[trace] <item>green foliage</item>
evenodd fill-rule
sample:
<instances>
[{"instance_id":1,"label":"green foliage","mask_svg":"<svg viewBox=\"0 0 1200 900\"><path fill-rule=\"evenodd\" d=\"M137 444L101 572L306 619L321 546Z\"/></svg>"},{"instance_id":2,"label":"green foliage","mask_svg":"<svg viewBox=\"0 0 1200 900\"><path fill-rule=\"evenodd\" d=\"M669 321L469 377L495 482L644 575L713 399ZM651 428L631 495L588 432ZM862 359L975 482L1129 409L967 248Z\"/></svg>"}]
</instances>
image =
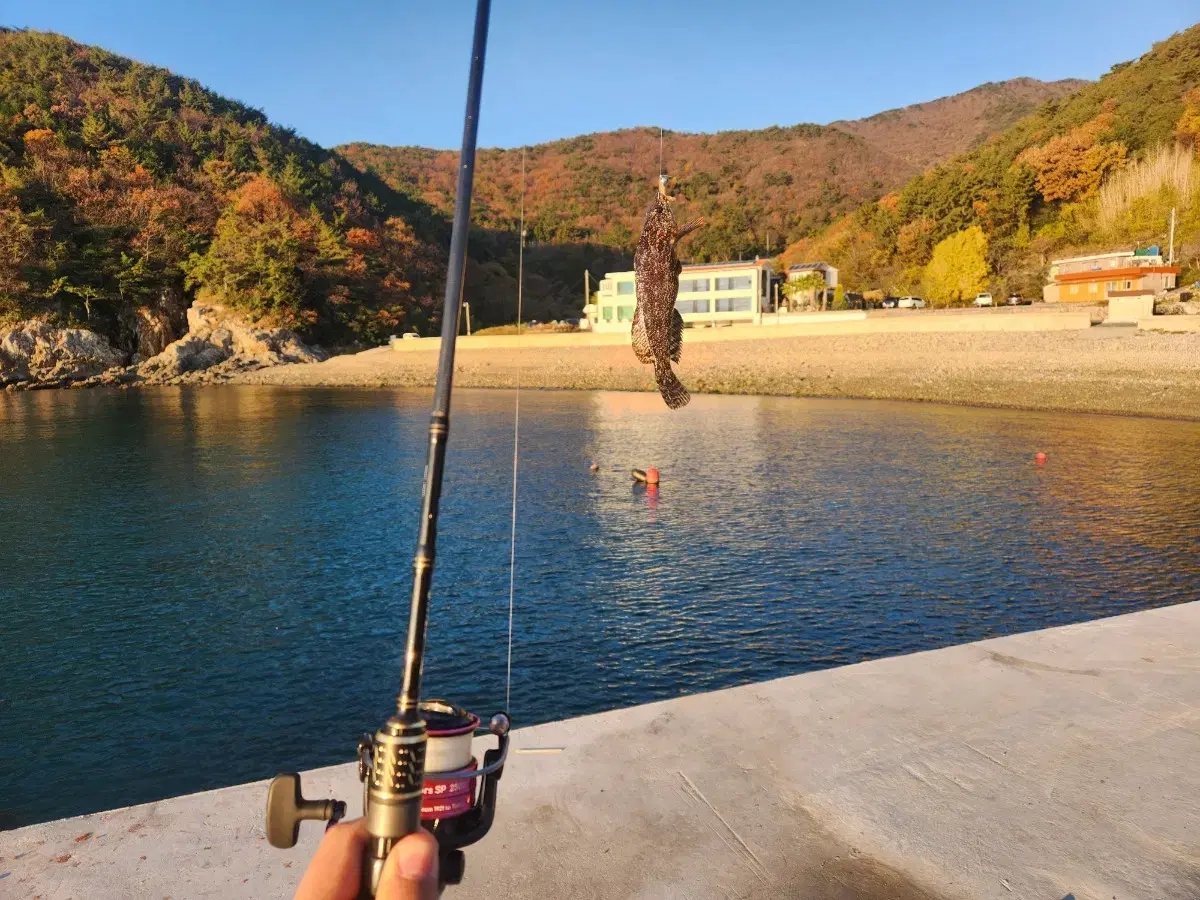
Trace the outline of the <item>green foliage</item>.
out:
<instances>
[{"instance_id":1,"label":"green foliage","mask_svg":"<svg viewBox=\"0 0 1200 900\"><path fill-rule=\"evenodd\" d=\"M824 289L826 285L826 279L821 273L813 272L785 282L781 288L784 295L791 298L805 294L810 294L815 291Z\"/></svg>"},{"instance_id":2,"label":"green foliage","mask_svg":"<svg viewBox=\"0 0 1200 900\"><path fill-rule=\"evenodd\" d=\"M344 342L374 338L401 320L426 328L432 317L440 273L435 251L446 233L444 218L420 202L401 195L288 130L271 126L260 112L213 94L197 83L54 34L0 30L0 318L38 317L95 328L126 349L135 350L137 310L166 315L180 325L192 291L203 290L245 311L303 327L311 339Z\"/></svg>"},{"instance_id":3,"label":"green foliage","mask_svg":"<svg viewBox=\"0 0 1200 900\"><path fill-rule=\"evenodd\" d=\"M987 261L987 240L981 227L973 226L963 231L945 238L934 248L931 259L925 270L923 282L925 293L935 306L947 306L959 304L984 290L989 272Z\"/></svg>"},{"instance_id":4,"label":"green foliage","mask_svg":"<svg viewBox=\"0 0 1200 900\"><path fill-rule=\"evenodd\" d=\"M848 306L845 294L845 287L839 282L834 291L834 296L832 306L833 310L846 310Z\"/></svg>"}]
</instances>

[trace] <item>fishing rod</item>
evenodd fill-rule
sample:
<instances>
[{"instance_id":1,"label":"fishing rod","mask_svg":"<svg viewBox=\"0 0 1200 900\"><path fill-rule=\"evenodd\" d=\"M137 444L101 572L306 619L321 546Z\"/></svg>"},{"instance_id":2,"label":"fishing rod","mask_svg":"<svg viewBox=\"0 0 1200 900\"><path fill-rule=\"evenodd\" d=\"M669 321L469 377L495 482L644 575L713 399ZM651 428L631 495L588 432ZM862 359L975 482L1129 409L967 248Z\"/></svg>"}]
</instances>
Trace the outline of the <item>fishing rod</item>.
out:
<instances>
[{"instance_id":1,"label":"fishing rod","mask_svg":"<svg viewBox=\"0 0 1200 900\"><path fill-rule=\"evenodd\" d=\"M359 776L364 785L363 806L369 837L362 862L361 898L375 897L385 860L397 841L425 826L439 843L439 876L443 885L461 882L465 864L462 848L482 839L493 823L498 783L507 755L511 723L507 712L497 712L487 728L497 739L497 746L485 752L481 766L472 755L472 738L480 725L479 717L445 700L420 701L430 590L436 556L437 526L451 408L451 395L458 317L461 310L480 103L491 0L477 0L463 139L460 156L442 320L441 344L431 420L402 682L395 712L374 735L363 735L358 742ZM343 800L304 800L298 773L281 773L270 783L267 806L267 836L273 847L294 847L302 820L313 819L333 823L346 814Z\"/></svg>"}]
</instances>

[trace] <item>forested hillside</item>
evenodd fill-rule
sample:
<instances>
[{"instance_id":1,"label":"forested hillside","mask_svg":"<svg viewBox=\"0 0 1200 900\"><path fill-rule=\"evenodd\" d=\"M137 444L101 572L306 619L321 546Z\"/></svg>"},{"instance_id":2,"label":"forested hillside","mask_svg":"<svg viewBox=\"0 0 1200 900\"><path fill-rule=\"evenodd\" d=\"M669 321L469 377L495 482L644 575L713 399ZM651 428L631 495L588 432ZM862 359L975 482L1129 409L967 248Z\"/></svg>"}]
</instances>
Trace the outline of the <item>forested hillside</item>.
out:
<instances>
[{"instance_id":1,"label":"forested hillside","mask_svg":"<svg viewBox=\"0 0 1200 900\"><path fill-rule=\"evenodd\" d=\"M441 215L358 172L338 156L268 122L263 113L218 96L197 83L54 34L5 30L0 31L0 320L40 317L99 330L127 350L147 353L180 333L189 300L199 293L327 342L376 341L400 327L426 327L434 313L444 266L439 246L446 229Z\"/></svg>"},{"instance_id":2,"label":"forested hillside","mask_svg":"<svg viewBox=\"0 0 1200 900\"><path fill-rule=\"evenodd\" d=\"M1176 248L1185 281L1200 276L1200 175L1193 152L1200 132L1200 25L1160 43L1139 59L1115 66L1104 78L1062 101L1046 102L1032 115L974 149L911 179L902 189L860 208L819 235L792 244L782 256L783 264L821 257L839 266L848 289L878 288L899 293L923 291L939 302L961 302L983 287L1039 297L1048 262L1055 256L1167 242L1171 208L1177 211ZM980 272L979 277L947 281L946 273Z\"/></svg>"},{"instance_id":3,"label":"forested hillside","mask_svg":"<svg viewBox=\"0 0 1200 900\"><path fill-rule=\"evenodd\" d=\"M980 139L1001 130L1045 100L1068 95L1084 82L1068 81L1049 83L1019 78L855 122L722 132L710 135L667 132L663 137L664 162L684 200L681 215L704 215L709 225L689 239L687 251L695 261L749 258L813 232L845 213L897 186L929 164L969 148ZM659 166L659 130L644 128L592 134L528 148L526 202L531 238L542 244L588 243L631 251ZM457 155L423 148L350 144L338 150L362 169L382 176L392 187L447 213L452 209ZM475 220L490 229L515 230L520 204L520 150L484 149L477 160Z\"/></svg>"}]
</instances>

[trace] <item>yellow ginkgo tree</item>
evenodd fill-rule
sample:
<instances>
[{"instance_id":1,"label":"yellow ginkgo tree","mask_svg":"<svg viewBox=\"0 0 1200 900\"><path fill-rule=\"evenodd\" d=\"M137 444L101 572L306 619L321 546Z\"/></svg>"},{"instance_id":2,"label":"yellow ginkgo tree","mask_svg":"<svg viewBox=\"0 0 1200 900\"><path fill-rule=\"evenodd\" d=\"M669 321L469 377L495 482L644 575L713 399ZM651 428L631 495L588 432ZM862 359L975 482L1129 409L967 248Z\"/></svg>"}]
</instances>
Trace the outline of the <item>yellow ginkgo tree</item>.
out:
<instances>
[{"instance_id":1,"label":"yellow ginkgo tree","mask_svg":"<svg viewBox=\"0 0 1200 900\"><path fill-rule=\"evenodd\" d=\"M981 227L973 226L949 236L935 246L930 261L925 269L923 281L926 296L937 306L948 306L962 302L985 290L989 271L987 259L987 239Z\"/></svg>"}]
</instances>

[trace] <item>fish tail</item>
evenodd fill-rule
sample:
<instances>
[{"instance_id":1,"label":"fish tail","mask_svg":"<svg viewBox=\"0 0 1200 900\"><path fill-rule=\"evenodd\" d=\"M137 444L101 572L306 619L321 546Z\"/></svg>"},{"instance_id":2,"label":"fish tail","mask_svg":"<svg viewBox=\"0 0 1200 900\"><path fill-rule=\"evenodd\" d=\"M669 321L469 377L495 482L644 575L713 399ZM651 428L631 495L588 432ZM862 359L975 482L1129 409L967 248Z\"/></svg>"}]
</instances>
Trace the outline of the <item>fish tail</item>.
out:
<instances>
[{"instance_id":1,"label":"fish tail","mask_svg":"<svg viewBox=\"0 0 1200 900\"><path fill-rule=\"evenodd\" d=\"M665 360L655 360L654 369L655 379L663 399L669 409L678 409L686 405L690 400L690 394L673 371L669 362Z\"/></svg>"}]
</instances>

